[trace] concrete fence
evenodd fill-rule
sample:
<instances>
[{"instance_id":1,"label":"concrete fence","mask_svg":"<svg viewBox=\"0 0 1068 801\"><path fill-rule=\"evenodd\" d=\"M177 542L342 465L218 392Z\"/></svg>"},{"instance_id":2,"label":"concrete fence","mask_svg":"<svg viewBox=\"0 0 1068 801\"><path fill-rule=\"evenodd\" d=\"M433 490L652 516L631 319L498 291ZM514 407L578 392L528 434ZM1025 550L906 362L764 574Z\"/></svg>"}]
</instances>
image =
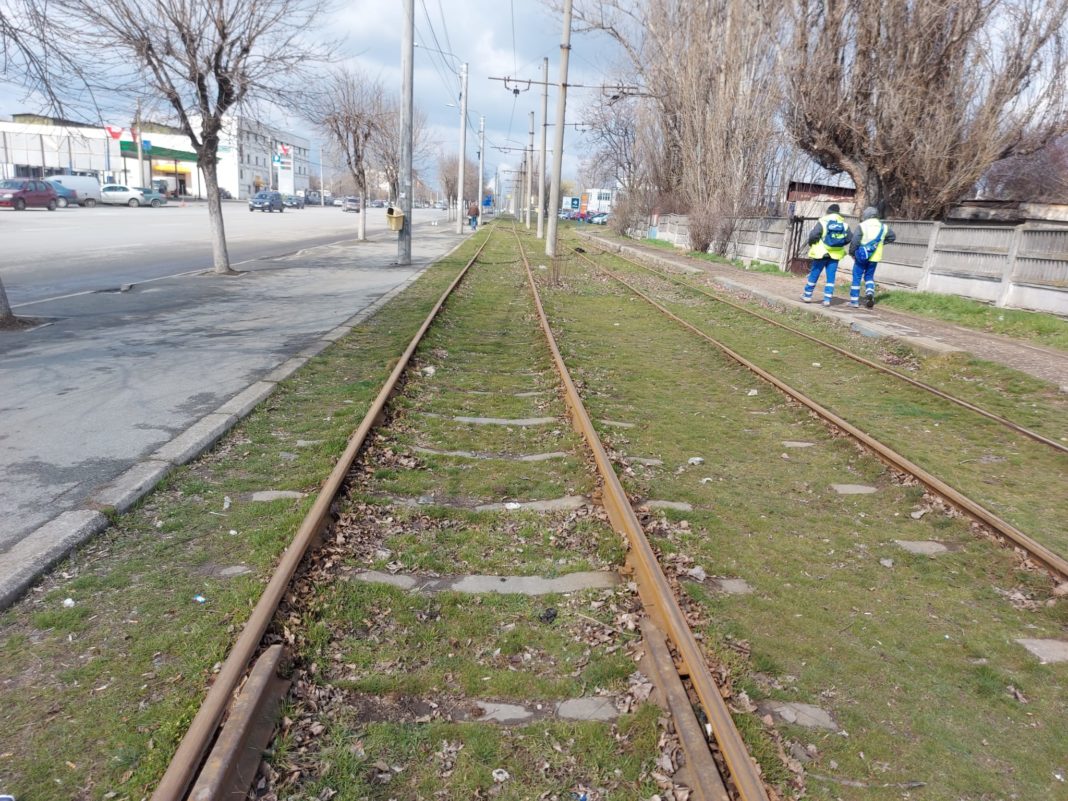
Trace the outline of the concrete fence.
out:
<instances>
[{"instance_id":1,"label":"concrete fence","mask_svg":"<svg viewBox=\"0 0 1068 801\"><path fill-rule=\"evenodd\" d=\"M1016 226L962 225L902 220L888 221L897 236L895 243L887 245L876 277L879 282L919 290L971 298L1004 307L1043 311L1068 316L1068 227L1034 223ZM781 217L738 218L726 252L729 257L778 264L785 271L792 256L804 256L808 247L803 245L800 253L790 253L791 221ZM687 218L682 215L662 215L644 230L630 232L632 236L654 238L684 248L689 248ZM808 219L801 222L802 240L815 221ZM852 270L852 260L847 256L839 269Z\"/></svg>"}]
</instances>

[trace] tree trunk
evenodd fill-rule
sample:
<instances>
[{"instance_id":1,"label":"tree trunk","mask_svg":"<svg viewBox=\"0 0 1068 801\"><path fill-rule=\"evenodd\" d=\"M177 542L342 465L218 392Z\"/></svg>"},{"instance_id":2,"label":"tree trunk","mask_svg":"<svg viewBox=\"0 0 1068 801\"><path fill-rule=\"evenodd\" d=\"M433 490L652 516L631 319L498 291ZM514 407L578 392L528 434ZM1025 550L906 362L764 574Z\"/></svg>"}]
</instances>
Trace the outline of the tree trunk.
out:
<instances>
[{"instance_id":1,"label":"tree trunk","mask_svg":"<svg viewBox=\"0 0 1068 801\"><path fill-rule=\"evenodd\" d=\"M369 212L368 193L364 190L360 195L361 211L359 215L357 234L357 241L361 242L366 241L366 219Z\"/></svg>"},{"instance_id":2,"label":"tree trunk","mask_svg":"<svg viewBox=\"0 0 1068 801\"><path fill-rule=\"evenodd\" d=\"M0 279L0 328L6 323L11 323L16 319L12 309L2 282Z\"/></svg>"},{"instance_id":3,"label":"tree trunk","mask_svg":"<svg viewBox=\"0 0 1068 801\"><path fill-rule=\"evenodd\" d=\"M198 164L203 172L207 193L207 200L211 232L214 272L223 275L232 275L237 273L230 266L217 178L217 164L214 156Z\"/></svg>"}]
</instances>

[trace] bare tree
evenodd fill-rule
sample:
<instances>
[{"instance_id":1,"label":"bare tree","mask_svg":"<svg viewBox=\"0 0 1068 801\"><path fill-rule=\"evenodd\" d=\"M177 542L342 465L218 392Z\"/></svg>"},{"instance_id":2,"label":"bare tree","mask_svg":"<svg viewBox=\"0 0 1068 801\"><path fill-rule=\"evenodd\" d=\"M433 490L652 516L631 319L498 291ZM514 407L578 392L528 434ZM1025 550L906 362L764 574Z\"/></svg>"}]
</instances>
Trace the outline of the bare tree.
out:
<instances>
[{"instance_id":1,"label":"bare tree","mask_svg":"<svg viewBox=\"0 0 1068 801\"><path fill-rule=\"evenodd\" d=\"M325 48L308 42L305 36L325 11L326 0L88 0L36 0L47 4L55 35L70 51L87 53L100 85L166 99L177 119L178 126L189 138L206 185L215 272L231 274L218 188L217 155L223 130L231 111L258 100L291 101L297 96L292 84Z\"/></svg>"},{"instance_id":2,"label":"bare tree","mask_svg":"<svg viewBox=\"0 0 1068 801\"><path fill-rule=\"evenodd\" d=\"M638 117L637 100L633 98L624 98L613 101L602 96L598 100L587 105L582 117L586 122L586 139L591 145L587 172L596 176L597 184L615 187L628 191L636 186L639 172L638 149Z\"/></svg>"},{"instance_id":3,"label":"bare tree","mask_svg":"<svg viewBox=\"0 0 1068 801\"><path fill-rule=\"evenodd\" d=\"M578 0L575 16L587 27L605 32L622 47L631 69L655 103L655 113L637 114L639 129L634 141L637 151L649 161L646 181L661 198L677 194L690 216L691 247L724 249L736 218L753 210L754 190L775 154L776 112L779 103L777 73L783 6L774 0L762 5L758 13L738 0L697 3L687 0Z\"/></svg>"},{"instance_id":4,"label":"bare tree","mask_svg":"<svg viewBox=\"0 0 1068 801\"><path fill-rule=\"evenodd\" d=\"M848 172L858 189L857 205L874 205L889 215L923 218L938 217L975 184L993 162L1017 154L1030 152L1066 129L1064 21L1068 8L1067 0L919 0L874 6L862 0L796 0L789 68L788 126L799 145L828 170Z\"/></svg>"},{"instance_id":5,"label":"bare tree","mask_svg":"<svg viewBox=\"0 0 1068 801\"><path fill-rule=\"evenodd\" d=\"M1030 154L1017 156L995 163L981 179L977 188L979 198L1054 203L1068 203L1068 134L1052 141L1041 149Z\"/></svg>"},{"instance_id":6,"label":"bare tree","mask_svg":"<svg viewBox=\"0 0 1068 801\"><path fill-rule=\"evenodd\" d=\"M342 68L334 71L325 82L323 89L309 100L305 113L328 137L342 159L354 182L364 213L359 214L357 240L366 240L366 210L368 206L368 170L372 139L379 128L390 121L383 114L384 91L380 81L372 80L350 68Z\"/></svg>"},{"instance_id":7,"label":"bare tree","mask_svg":"<svg viewBox=\"0 0 1068 801\"><path fill-rule=\"evenodd\" d=\"M400 107L398 98L382 95L379 108L376 114L381 123L374 131L369 141L370 151L374 165L382 172L389 188L391 202L397 202L399 194L400 168ZM429 140L427 131L425 114L419 110L415 109L412 122L413 132L412 157L414 162L419 162L427 156Z\"/></svg>"}]
</instances>

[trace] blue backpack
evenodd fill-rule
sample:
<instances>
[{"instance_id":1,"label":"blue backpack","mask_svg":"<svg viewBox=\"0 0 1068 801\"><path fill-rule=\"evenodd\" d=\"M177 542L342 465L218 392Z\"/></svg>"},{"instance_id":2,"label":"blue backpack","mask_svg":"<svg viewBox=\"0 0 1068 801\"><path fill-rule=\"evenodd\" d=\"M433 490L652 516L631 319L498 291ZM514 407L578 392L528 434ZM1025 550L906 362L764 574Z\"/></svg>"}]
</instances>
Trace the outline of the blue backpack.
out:
<instances>
[{"instance_id":1,"label":"blue backpack","mask_svg":"<svg viewBox=\"0 0 1068 801\"><path fill-rule=\"evenodd\" d=\"M869 261L875 253L884 234L885 230L885 225L881 225L880 230L874 239L857 247L854 257L856 261Z\"/></svg>"},{"instance_id":2,"label":"blue backpack","mask_svg":"<svg viewBox=\"0 0 1068 801\"><path fill-rule=\"evenodd\" d=\"M844 246L847 240L847 230L845 225L842 221L835 219L831 219L826 222L822 241L825 246L832 247L840 247Z\"/></svg>"}]
</instances>

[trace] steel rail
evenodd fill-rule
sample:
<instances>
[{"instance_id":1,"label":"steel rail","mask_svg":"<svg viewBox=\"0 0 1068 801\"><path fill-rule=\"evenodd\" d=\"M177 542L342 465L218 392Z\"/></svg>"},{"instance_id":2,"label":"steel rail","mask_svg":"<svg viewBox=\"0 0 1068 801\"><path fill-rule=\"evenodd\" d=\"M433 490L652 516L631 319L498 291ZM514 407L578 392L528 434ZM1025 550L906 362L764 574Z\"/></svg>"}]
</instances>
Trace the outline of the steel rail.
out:
<instances>
[{"instance_id":1,"label":"steel rail","mask_svg":"<svg viewBox=\"0 0 1068 801\"><path fill-rule=\"evenodd\" d=\"M219 725L284 596L295 573L311 544L321 533L330 514L330 508L368 434L384 415L385 407L421 340L448 298L464 277L482 252L492 235L492 231L437 301L403 353L334 467L302 522L292 542L282 556L278 566L216 677L205 699L186 732L151 798L155 801L180 801L185 798L215 737Z\"/></svg>"},{"instance_id":2,"label":"steel rail","mask_svg":"<svg viewBox=\"0 0 1068 801\"><path fill-rule=\"evenodd\" d=\"M757 767L749 754L691 630L599 438L561 355L540 298L531 268L518 233L514 231L525 267L541 326L565 391L565 400L576 428L586 440L603 481L603 503L613 528L627 538L634 563L639 595L644 606L658 626L670 639L677 651L708 719L717 745L723 757L738 795L744 801L768 801L768 796Z\"/></svg>"},{"instance_id":3,"label":"steel rail","mask_svg":"<svg viewBox=\"0 0 1068 801\"><path fill-rule=\"evenodd\" d=\"M1004 417L895 370L816 337L744 306L723 298L687 282L680 277L658 270L620 253L614 253L600 248L600 253L615 257L691 290L785 330L793 334L828 348L839 354L871 368L892 376L1007 427L1035 441L1068 455L1068 446L1014 422Z\"/></svg>"},{"instance_id":4,"label":"steel rail","mask_svg":"<svg viewBox=\"0 0 1068 801\"><path fill-rule=\"evenodd\" d=\"M1063 578L1068 578L1068 560L1039 543L1029 536L924 469L861 430L731 349L692 324L684 320L613 272L583 254L578 254L593 267L605 273L682 326L706 340L728 356L835 426L849 434L893 467L914 477L938 495L997 533L1025 550L1052 572Z\"/></svg>"}]
</instances>

